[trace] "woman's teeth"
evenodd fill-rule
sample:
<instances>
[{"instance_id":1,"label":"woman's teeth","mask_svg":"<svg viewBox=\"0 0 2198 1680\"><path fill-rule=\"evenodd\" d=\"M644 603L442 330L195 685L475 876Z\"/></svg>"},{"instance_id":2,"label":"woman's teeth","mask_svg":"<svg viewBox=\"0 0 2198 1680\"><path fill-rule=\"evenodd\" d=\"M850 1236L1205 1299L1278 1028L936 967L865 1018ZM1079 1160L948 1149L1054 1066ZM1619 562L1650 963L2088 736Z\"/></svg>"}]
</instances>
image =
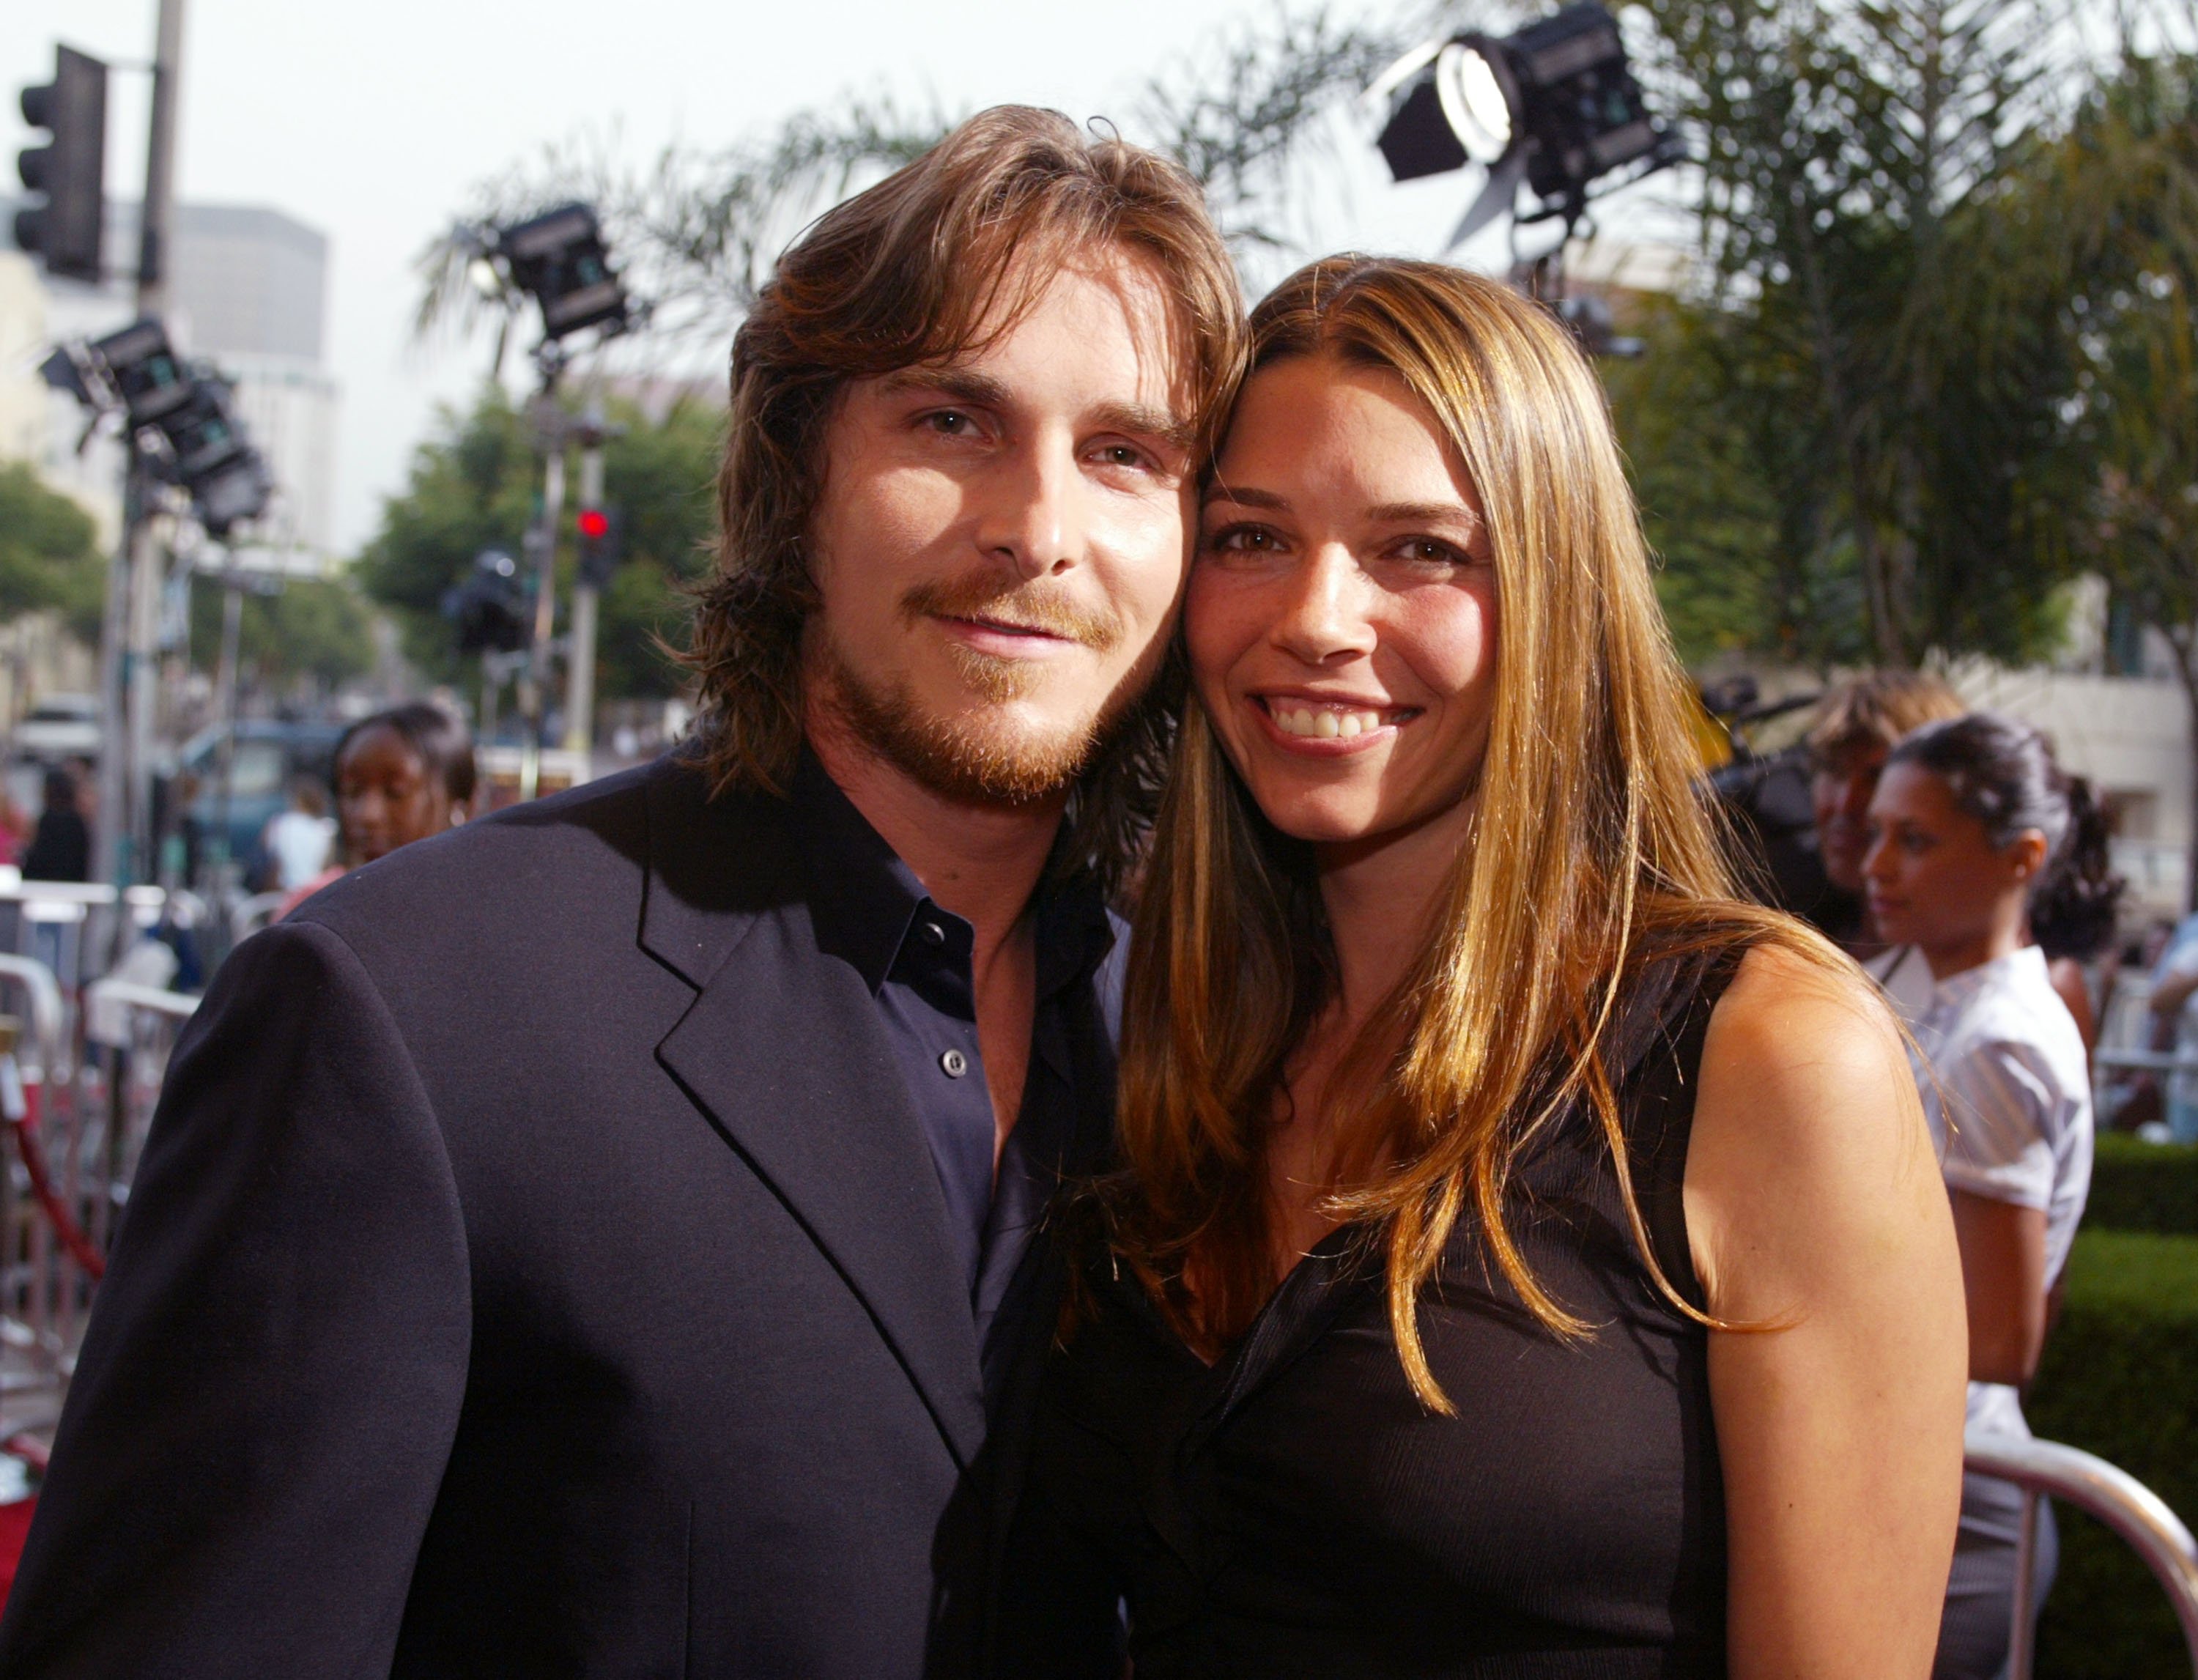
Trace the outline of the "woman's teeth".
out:
<instances>
[{"instance_id":1,"label":"woman's teeth","mask_svg":"<svg viewBox=\"0 0 2198 1680\"><path fill-rule=\"evenodd\" d=\"M1271 712L1280 729L1292 735L1318 739L1351 739L1380 728L1382 723L1377 712L1292 707L1282 702L1271 702Z\"/></svg>"}]
</instances>

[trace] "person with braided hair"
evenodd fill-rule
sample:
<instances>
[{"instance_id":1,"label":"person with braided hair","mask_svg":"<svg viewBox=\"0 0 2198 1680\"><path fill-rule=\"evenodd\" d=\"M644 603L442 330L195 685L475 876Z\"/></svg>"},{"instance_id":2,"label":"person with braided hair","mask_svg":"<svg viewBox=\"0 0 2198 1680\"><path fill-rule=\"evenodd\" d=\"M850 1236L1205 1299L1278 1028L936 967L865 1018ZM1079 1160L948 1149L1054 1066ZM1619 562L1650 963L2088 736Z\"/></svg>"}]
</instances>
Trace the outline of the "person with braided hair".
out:
<instances>
[{"instance_id":1,"label":"person with braided hair","mask_svg":"<svg viewBox=\"0 0 2198 1680\"><path fill-rule=\"evenodd\" d=\"M2102 826L2085 788L2061 770L2044 735L2016 720L1984 712L1923 726L1893 747L1870 807L1872 842L1864 863L1871 916L1887 938L1918 946L1935 980L1930 1004L1914 1024L1918 1086L1940 1155L1962 1257L1969 1333L1968 1433L2027 1437L2019 1392L2036 1372L2049 1326L2048 1298L2066 1265L2087 1195L2092 1162L2093 1119L2085 1043L2031 934L2033 923L2064 924L2081 905L2113 902ZM2021 1497L2013 1485L1972 1474L1965 1479L1962 1520L1934 1674L1940 1680L1991 1680L2003 1670L2009 1639ZM2040 1520L2037 1603L2050 1584L2058 1549L2049 1509Z\"/></svg>"}]
</instances>

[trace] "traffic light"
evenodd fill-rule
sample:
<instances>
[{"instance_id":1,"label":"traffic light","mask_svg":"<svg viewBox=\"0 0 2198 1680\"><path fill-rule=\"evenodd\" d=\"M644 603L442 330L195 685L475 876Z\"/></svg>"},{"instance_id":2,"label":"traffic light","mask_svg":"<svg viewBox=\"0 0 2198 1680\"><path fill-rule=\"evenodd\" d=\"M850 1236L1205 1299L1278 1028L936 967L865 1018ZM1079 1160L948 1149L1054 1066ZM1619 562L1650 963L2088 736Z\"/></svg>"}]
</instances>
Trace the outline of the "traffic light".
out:
<instances>
[{"instance_id":1,"label":"traffic light","mask_svg":"<svg viewBox=\"0 0 2198 1680\"><path fill-rule=\"evenodd\" d=\"M583 508L578 514L578 572L582 584L599 590L607 587L621 560L624 534L622 511L616 508Z\"/></svg>"},{"instance_id":2,"label":"traffic light","mask_svg":"<svg viewBox=\"0 0 2198 1680\"><path fill-rule=\"evenodd\" d=\"M460 653L515 652L526 646L532 633L525 590L517 575L517 563L509 553L492 549L480 554L466 582L446 591L442 602L443 615L455 622Z\"/></svg>"},{"instance_id":3,"label":"traffic light","mask_svg":"<svg viewBox=\"0 0 2198 1680\"><path fill-rule=\"evenodd\" d=\"M58 276L96 282L101 279L104 224L103 171L107 65L66 46L57 48L55 81L23 90L19 104L26 124L51 133L50 143L26 149L18 157L19 175L24 187L44 201L18 211L14 220L15 242L23 252L42 258L48 272Z\"/></svg>"}]
</instances>

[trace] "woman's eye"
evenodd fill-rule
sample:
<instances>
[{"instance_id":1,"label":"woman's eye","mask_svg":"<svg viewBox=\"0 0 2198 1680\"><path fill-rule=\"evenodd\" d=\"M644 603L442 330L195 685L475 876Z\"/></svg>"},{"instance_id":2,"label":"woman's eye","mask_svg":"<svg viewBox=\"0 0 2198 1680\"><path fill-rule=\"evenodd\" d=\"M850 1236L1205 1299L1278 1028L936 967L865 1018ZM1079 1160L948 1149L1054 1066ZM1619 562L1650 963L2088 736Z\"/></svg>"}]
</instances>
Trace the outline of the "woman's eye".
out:
<instances>
[{"instance_id":1,"label":"woman's eye","mask_svg":"<svg viewBox=\"0 0 2198 1680\"><path fill-rule=\"evenodd\" d=\"M1279 546L1274 532L1264 527L1253 526L1235 526L1222 528L1207 538L1205 545L1210 552L1226 555L1260 555L1276 552Z\"/></svg>"},{"instance_id":2,"label":"woman's eye","mask_svg":"<svg viewBox=\"0 0 2198 1680\"><path fill-rule=\"evenodd\" d=\"M1148 465L1147 459L1143 453L1133 445L1125 444L1109 444L1100 446L1095 452L1101 463L1109 467L1136 468Z\"/></svg>"},{"instance_id":3,"label":"woman's eye","mask_svg":"<svg viewBox=\"0 0 2198 1680\"><path fill-rule=\"evenodd\" d=\"M1428 538L1412 538L1405 540L1393 551L1398 558L1418 565L1457 566L1465 564L1466 557L1462 551L1448 543Z\"/></svg>"}]
</instances>

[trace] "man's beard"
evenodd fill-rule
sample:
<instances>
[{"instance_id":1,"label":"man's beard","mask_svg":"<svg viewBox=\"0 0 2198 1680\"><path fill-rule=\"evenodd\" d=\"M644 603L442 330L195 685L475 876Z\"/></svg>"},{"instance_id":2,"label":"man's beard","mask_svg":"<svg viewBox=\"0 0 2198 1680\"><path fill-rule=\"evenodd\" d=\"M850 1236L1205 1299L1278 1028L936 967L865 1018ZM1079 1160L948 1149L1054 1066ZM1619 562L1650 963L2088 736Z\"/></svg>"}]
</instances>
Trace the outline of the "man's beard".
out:
<instances>
[{"instance_id":1,"label":"man's beard","mask_svg":"<svg viewBox=\"0 0 2198 1680\"><path fill-rule=\"evenodd\" d=\"M1046 677L1035 661L998 657L953 642L948 650L964 682L986 704L975 712L945 716L924 709L905 682L875 684L856 671L823 621L813 621L818 683L815 696L864 747L930 791L956 801L994 805L1025 805L1058 795L1096 760L1150 680L1152 660L1140 660L1090 719L1049 735L1015 727L1001 714L1003 707L1032 692ZM912 629L927 617L982 617L1043 631L1104 653L1117 646L1125 632L1118 621L1030 584L1003 586L1000 578L981 575L911 589L900 602L900 617Z\"/></svg>"}]
</instances>

